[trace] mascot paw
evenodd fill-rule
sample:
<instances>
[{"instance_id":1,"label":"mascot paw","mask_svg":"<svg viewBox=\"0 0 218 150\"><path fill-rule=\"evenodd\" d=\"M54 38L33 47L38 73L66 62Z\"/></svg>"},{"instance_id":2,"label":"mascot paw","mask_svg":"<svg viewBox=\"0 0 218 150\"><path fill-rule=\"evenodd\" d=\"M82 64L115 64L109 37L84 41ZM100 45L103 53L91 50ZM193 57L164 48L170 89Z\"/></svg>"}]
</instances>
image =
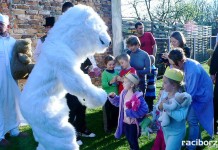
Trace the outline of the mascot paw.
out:
<instances>
[{"instance_id":1,"label":"mascot paw","mask_svg":"<svg viewBox=\"0 0 218 150\"><path fill-rule=\"evenodd\" d=\"M103 106L105 103L107 99L107 94L103 89L99 89L99 87L96 92L91 93L91 96L86 100L84 101L86 101L85 104L88 108L95 108L101 106Z\"/></svg>"}]
</instances>

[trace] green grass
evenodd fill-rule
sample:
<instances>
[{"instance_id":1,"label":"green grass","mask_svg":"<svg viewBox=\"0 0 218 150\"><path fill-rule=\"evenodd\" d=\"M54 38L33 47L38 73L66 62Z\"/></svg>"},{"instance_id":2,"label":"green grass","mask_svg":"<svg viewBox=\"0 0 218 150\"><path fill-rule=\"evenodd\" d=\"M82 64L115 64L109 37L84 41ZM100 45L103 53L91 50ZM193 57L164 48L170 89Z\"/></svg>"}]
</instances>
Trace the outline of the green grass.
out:
<instances>
[{"instance_id":1,"label":"green grass","mask_svg":"<svg viewBox=\"0 0 218 150\"><path fill-rule=\"evenodd\" d=\"M105 134L103 129L102 112L101 108L97 108L99 109L88 109L87 112L87 124L89 129L94 132L97 136L94 138L82 138L83 144L80 148L82 150L129 150L128 143L124 137L118 140L115 139L113 134ZM29 133L31 135L27 138L6 137L12 143L11 146L6 149L0 148L0 150L32 150L36 149L37 145L33 137L31 129L29 126L24 126L26 127L21 127L21 130ZM153 144L156 135L152 134L149 138L146 136L141 136L139 140L140 145L140 149L145 150L150 150ZM204 130L202 133L202 139L205 140L209 140L209 136ZM158 80L157 85L157 93L159 93L159 91L162 86L162 80ZM202 149L207 150L214 150L217 148L205 147ZM209 67L208 66L204 64L204 68L208 71ZM214 140L218 141L218 135L217 137L216 135Z\"/></svg>"}]
</instances>

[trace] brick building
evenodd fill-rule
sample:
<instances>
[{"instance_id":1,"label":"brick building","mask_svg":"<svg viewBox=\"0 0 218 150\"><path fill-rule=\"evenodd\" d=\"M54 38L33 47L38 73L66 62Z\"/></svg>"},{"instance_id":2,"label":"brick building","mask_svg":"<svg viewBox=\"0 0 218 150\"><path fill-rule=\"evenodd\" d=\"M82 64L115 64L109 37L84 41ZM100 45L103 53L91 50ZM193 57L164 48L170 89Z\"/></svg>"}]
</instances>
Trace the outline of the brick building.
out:
<instances>
[{"instance_id":1,"label":"brick building","mask_svg":"<svg viewBox=\"0 0 218 150\"><path fill-rule=\"evenodd\" d=\"M17 39L30 38L33 42L32 46L34 51L34 49L36 45L37 39L44 35L44 29L43 25L45 20L44 18L47 17L52 16L56 17L57 20L60 15L61 15L61 10L62 4L67 1L65 0L0 0L0 13L5 14L7 14L10 18L10 25L11 27L10 32L13 37ZM109 30L110 31L108 31L112 38L112 31L113 33L112 26L112 1L116 1L114 2L117 3L116 0L80 0L74 1L76 0L71 0L75 5L78 1L83 4L91 6L103 19L107 25ZM102 60L106 54L96 54L95 57L99 66L102 68L103 67ZM106 52L109 53L113 53L111 48Z\"/></svg>"}]
</instances>

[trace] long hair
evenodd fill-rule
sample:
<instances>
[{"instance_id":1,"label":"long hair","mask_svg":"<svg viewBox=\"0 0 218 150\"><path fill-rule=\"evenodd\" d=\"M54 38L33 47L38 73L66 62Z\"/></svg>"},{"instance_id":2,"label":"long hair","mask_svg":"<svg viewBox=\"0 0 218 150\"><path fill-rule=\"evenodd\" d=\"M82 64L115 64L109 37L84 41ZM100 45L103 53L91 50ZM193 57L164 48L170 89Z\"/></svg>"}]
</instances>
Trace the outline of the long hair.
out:
<instances>
[{"instance_id":1,"label":"long hair","mask_svg":"<svg viewBox=\"0 0 218 150\"><path fill-rule=\"evenodd\" d=\"M186 44L186 40L182 32L176 31L172 33L170 37L172 37L176 39L179 43L179 47L182 48L184 48Z\"/></svg>"}]
</instances>

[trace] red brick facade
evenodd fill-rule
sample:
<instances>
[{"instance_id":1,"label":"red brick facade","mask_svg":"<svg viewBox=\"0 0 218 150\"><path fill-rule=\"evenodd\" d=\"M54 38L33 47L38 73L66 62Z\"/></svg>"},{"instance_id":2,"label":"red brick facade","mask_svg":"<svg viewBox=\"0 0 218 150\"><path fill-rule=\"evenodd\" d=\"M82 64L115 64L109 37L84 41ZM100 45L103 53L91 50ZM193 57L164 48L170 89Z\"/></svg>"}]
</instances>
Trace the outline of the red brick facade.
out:
<instances>
[{"instance_id":1,"label":"red brick facade","mask_svg":"<svg viewBox=\"0 0 218 150\"><path fill-rule=\"evenodd\" d=\"M44 18L49 16L53 16L57 18L61 14L61 10L62 4L67 1L65 0L0 0L0 13L9 15L10 17L10 23L11 27L10 32L13 37L17 39L25 38L29 38L32 40L33 44L33 49L35 48L36 44L38 38L44 35L44 27L42 26L44 23ZM82 4L88 5L95 9L98 13L101 16L108 26L110 35L112 35L112 25L111 4L111 0L80 0ZM95 57L99 66L103 68L103 64L102 64L105 54L96 54ZM98 82L97 85L99 85L99 81L95 81L93 82ZM74 3L74 0L70 1ZM111 49L110 52L108 53L111 53Z\"/></svg>"}]
</instances>

